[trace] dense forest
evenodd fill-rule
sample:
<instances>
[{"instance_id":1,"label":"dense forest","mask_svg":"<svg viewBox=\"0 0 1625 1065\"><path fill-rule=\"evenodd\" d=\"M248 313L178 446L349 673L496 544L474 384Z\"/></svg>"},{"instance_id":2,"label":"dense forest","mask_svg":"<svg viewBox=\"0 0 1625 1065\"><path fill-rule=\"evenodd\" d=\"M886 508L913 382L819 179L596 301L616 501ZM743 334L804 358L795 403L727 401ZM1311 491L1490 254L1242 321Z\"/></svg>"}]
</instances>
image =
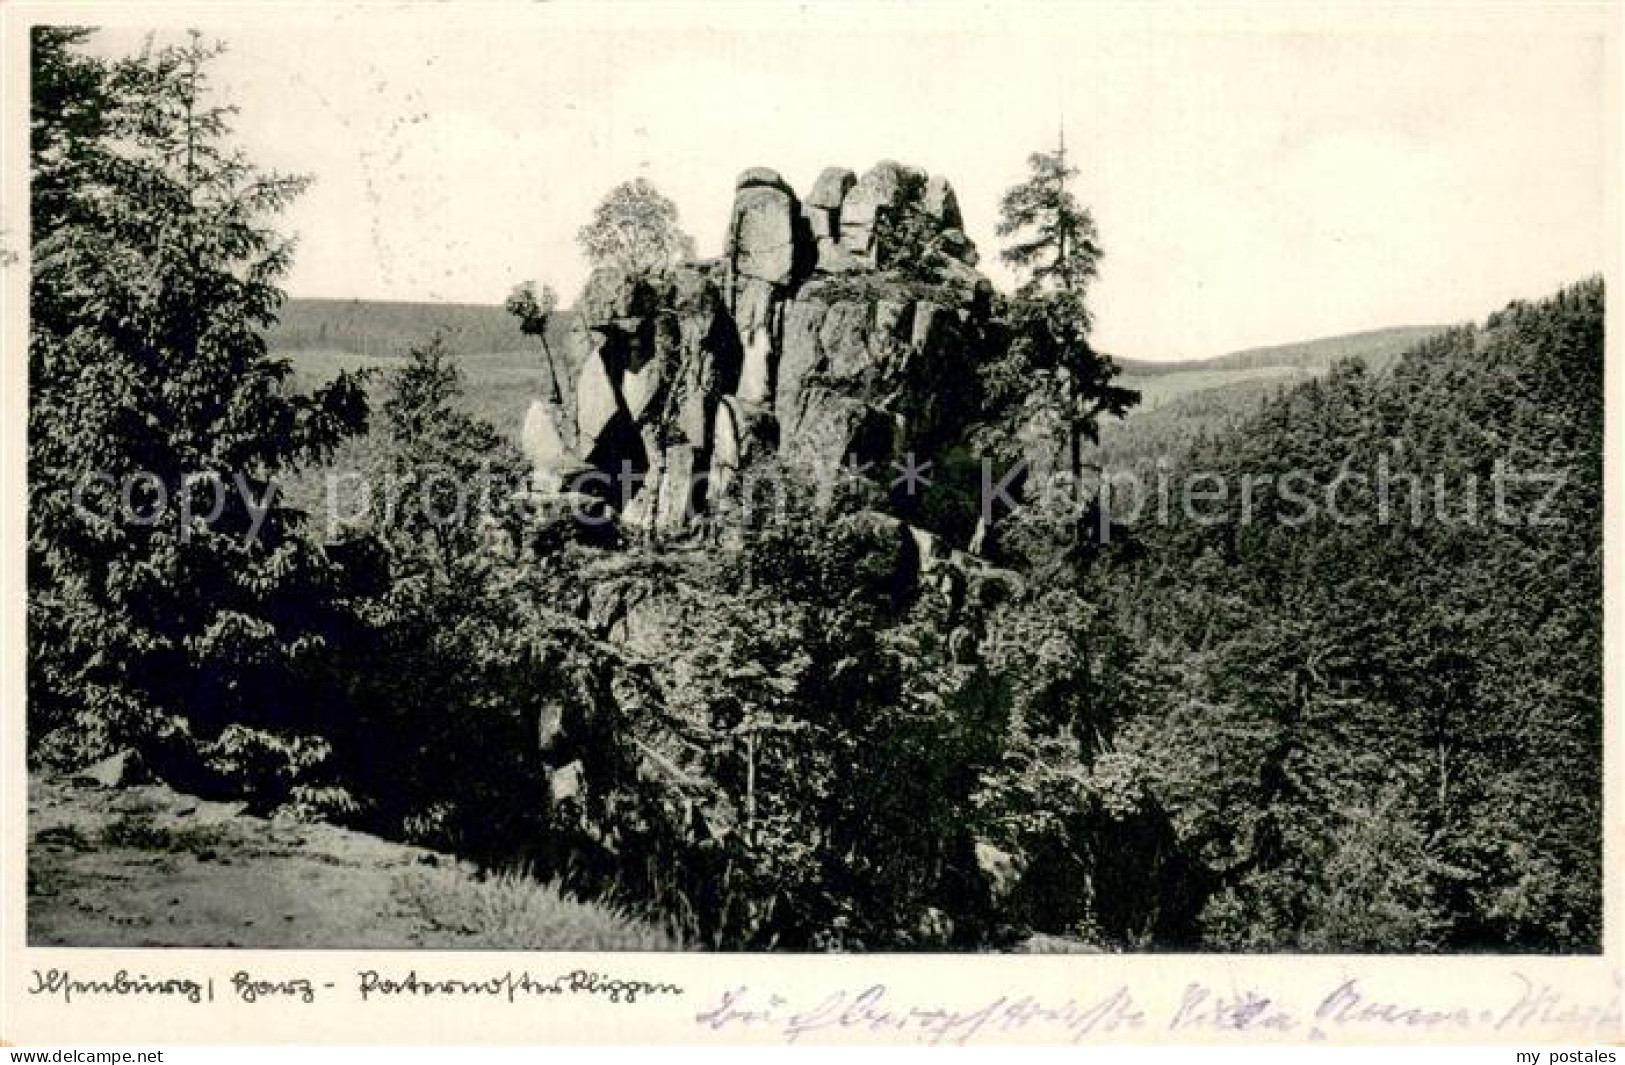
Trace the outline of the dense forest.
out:
<instances>
[{"instance_id":1,"label":"dense forest","mask_svg":"<svg viewBox=\"0 0 1625 1065\"><path fill-rule=\"evenodd\" d=\"M1538 303L1509 305L1478 328L1457 329L1418 345L1381 375L1355 361L1282 394L1237 428L1192 447L1178 468L1276 482L1257 491L1250 522L1234 500L1195 519L1176 510L1169 524L1128 530L1087 575L1090 599L1108 603L1116 638L1132 652L1113 665L1102 689L1120 693L1113 747L1157 798L1204 879L1203 943L1240 950L1287 944L1297 949L1594 949L1600 933L1603 288L1591 280ZM1306 510L1278 486L1293 472L1307 474L1311 495L1351 469L1371 479L1345 483L1342 521ZM1381 472L1390 471L1386 508Z\"/></svg>"},{"instance_id":2,"label":"dense forest","mask_svg":"<svg viewBox=\"0 0 1625 1065\"><path fill-rule=\"evenodd\" d=\"M1107 485L1057 515L1035 497L970 535L955 506L887 499L885 482L816 484L783 453L735 454L772 473L773 505L713 514L667 537L640 535L630 520L584 522L538 490L512 431L471 408L454 346L493 343L479 323L417 338L390 367L303 381L267 338L337 341L279 317L289 250L270 222L302 182L259 172L229 148L229 111L205 106L210 47L197 40L114 62L89 57L83 31L42 28L34 39L28 586L28 741L34 772L72 771L121 751L176 788L420 844L637 908L701 949L1595 951L1601 930L1603 285L1597 278L1421 341L1383 367L1347 360L1302 383L1258 382L1196 419L1165 418L1130 446L1099 430L1137 398L1088 344L1083 293L1100 257L1092 220L1070 197L1065 152L1034 154L1033 177L1004 202L1009 232L1058 217L1073 240L1051 261L1041 238L1007 253L1029 273L1021 291L998 294L970 269L962 233L918 213L891 215L892 257L797 283L798 305L901 351L872 321L904 303L952 367L907 362L906 388L867 365L841 379L833 356L805 376L839 398L900 394L947 456L1035 447L1078 469L1116 445L1115 470L1224 487L1166 509ZM598 271L583 298L638 335L681 337L676 316L620 314L616 302L682 301L720 323L710 274L685 264ZM316 499L274 488L333 475L404 487L418 508L371 496L335 524ZM672 442L703 383L660 392L660 445ZM742 201L791 202L752 169ZM926 185L893 163L905 203ZM478 506L442 506L476 484Z\"/></svg>"}]
</instances>

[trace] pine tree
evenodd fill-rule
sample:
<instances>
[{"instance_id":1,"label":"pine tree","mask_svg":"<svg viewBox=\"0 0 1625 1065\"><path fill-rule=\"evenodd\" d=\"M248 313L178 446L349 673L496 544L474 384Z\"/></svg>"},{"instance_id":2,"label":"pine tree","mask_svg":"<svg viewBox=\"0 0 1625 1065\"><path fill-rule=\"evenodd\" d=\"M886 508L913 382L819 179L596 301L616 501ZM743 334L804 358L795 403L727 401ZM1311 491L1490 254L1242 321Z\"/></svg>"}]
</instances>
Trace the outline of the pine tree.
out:
<instances>
[{"instance_id":1,"label":"pine tree","mask_svg":"<svg viewBox=\"0 0 1625 1065\"><path fill-rule=\"evenodd\" d=\"M303 462L318 460L366 421L360 382L346 374L311 396L291 392L289 363L270 357L263 337L284 297L278 286L292 250L267 224L306 184L298 178L260 171L230 143L231 109L211 102L207 72L219 49L197 37L119 61L100 61L78 51L88 31L41 28L33 36L33 188L29 434L30 724L37 755L77 759L163 734L212 736L230 722L276 725L297 659L321 640L322 612L335 572L301 532L306 516L277 499L277 477Z\"/></svg>"},{"instance_id":2,"label":"pine tree","mask_svg":"<svg viewBox=\"0 0 1625 1065\"><path fill-rule=\"evenodd\" d=\"M1035 152L1029 156L1029 178L1006 191L1000 205L1000 220L995 231L1002 238L1014 238L1001 252L1001 260L1025 275L1017 294L1026 298L1057 291L1083 297L1089 284L1097 275L1102 254L1092 213L1078 202L1068 184L1079 172L1068 164L1063 132L1055 152ZM1080 325L1087 333L1088 319L1084 318Z\"/></svg>"},{"instance_id":3,"label":"pine tree","mask_svg":"<svg viewBox=\"0 0 1625 1065\"><path fill-rule=\"evenodd\" d=\"M1009 314L1015 325L1018 345L1028 350L1027 358L1040 371L1054 374L1055 402L1067 432L1068 462L1076 504L1081 504L1084 441L1098 442L1098 420L1104 414L1121 414L1138 401L1138 393L1111 384L1118 371L1111 359L1093 350L1087 339L1093 322L1085 300L1088 285L1097 275L1102 254L1092 214L1077 201L1068 184L1079 172L1067 163L1064 133L1055 152L1035 152L1029 156L1029 178L1006 191L1001 203L997 235L1013 240L1001 252L1001 259L1023 275Z\"/></svg>"},{"instance_id":4,"label":"pine tree","mask_svg":"<svg viewBox=\"0 0 1625 1065\"><path fill-rule=\"evenodd\" d=\"M527 464L492 425L464 410L464 377L440 336L411 349L406 365L390 374L382 412L387 448L383 473L404 497L404 504L388 517L388 532L399 540L431 542L435 549L430 558L411 559L412 551L396 553L405 570L426 563L448 573L478 550L482 522L501 513L524 479Z\"/></svg>"}]
</instances>

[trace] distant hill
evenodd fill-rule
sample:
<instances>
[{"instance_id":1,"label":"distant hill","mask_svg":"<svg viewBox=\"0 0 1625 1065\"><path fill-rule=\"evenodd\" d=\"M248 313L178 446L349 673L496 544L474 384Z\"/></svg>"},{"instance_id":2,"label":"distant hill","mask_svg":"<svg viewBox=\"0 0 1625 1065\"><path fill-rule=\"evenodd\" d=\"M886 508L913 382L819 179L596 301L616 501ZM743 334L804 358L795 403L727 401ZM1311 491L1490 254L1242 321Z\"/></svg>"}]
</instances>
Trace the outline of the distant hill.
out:
<instances>
[{"instance_id":1,"label":"distant hill","mask_svg":"<svg viewBox=\"0 0 1625 1065\"><path fill-rule=\"evenodd\" d=\"M520 332L514 319L500 305L321 298L291 298L283 305L279 322L267 336L273 350L321 350L387 357L404 353L406 349L441 330L454 347L483 354L531 350L534 343ZM1424 325L1387 328L1234 352L1212 358L1160 362L1118 356L1116 361L1127 377L1146 378L1185 374L1266 370L1272 368L1322 371L1340 359L1360 355L1372 370L1381 369L1419 341L1442 331L1444 326ZM561 339L569 325L569 311L555 313L549 340Z\"/></svg>"},{"instance_id":2,"label":"distant hill","mask_svg":"<svg viewBox=\"0 0 1625 1065\"><path fill-rule=\"evenodd\" d=\"M537 341L521 333L514 318L498 305L313 298L289 299L267 339L273 351L292 356L305 384L313 385L342 369L385 367L437 333L442 333L465 371L470 404L505 432L516 436L526 407L546 381ZM1108 457L1120 461L1133 456L1179 450L1204 433L1230 426L1282 388L1323 373L1341 359L1360 356L1375 373L1392 364L1404 351L1444 330L1442 326L1403 326L1235 352L1209 359L1159 362L1118 357L1122 385L1141 391L1142 401L1125 422L1108 420L1102 427ZM549 325L549 344L562 357L570 312L560 310Z\"/></svg>"},{"instance_id":3,"label":"distant hill","mask_svg":"<svg viewBox=\"0 0 1625 1065\"><path fill-rule=\"evenodd\" d=\"M537 339L520 333L515 319L497 305L296 298L284 303L278 324L266 335L272 352L291 358L301 387L312 388L343 370L388 370L406 356L411 347L442 334L465 375L465 401L470 408L516 440L528 404L547 386L548 376ZM562 358L569 319L568 311L558 311L550 321L548 337L552 350Z\"/></svg>"},{"instance_id":4,"label":"distant hill","mask_svg":"<svg viewBox=\"0 0 1625 1065\"><path fill-rule=\"evenodd\" d=\"M1286 344L1242 350L1208 359L1157 362L1127 358L1116 359L1125 374L1147 377L1196 371L1245 370L1267 367L1288 367L1315 372L1323 371L1341 359L1357 356L1363 358L1372 371L1381 370L1420 341L1441 332L1448 327L1440 325L1391 327Z\"/></svg>"},{"instance_id":5,"label":"distant hill","mask_svg":"<svg viewBox=\"0 0 1625 1065\"><path fill-rule=\"evenodd\" d=\"M1262 404L1283 390L1326 373L1338 362L1359 357L1373 374L1382 374L1411 349L1446 330L1444 326L1404 326L1240 351L1209 359L1158 363L1128 358L1116 359L1123 371L1117 383L1141 392L1141 401L1124 420L1108 419L1101 423L1101 442L1092 461L1110 469L1123 469L1175 457L1201 439L1231 429L1254 414Z\"/></svg>"},{"instance_id":6,"label":"distant hill","mask_svg":"<svg viewBox=\"0 0 1625 1065\"><path fill-rule=\"evenodd\" d=\"M337 351L366 356L391 357L404 354L412 345L424 342L439 331L456 351L484 354L533 350L536 342L520 332L516 320L499 305L411 302L316 298L294 298L284 304L277 325L266 335L271 348L278 351ZM561 338L567 326L567 315L561 311L553 321L549 339Z\"/></svg>"}]
</instances>

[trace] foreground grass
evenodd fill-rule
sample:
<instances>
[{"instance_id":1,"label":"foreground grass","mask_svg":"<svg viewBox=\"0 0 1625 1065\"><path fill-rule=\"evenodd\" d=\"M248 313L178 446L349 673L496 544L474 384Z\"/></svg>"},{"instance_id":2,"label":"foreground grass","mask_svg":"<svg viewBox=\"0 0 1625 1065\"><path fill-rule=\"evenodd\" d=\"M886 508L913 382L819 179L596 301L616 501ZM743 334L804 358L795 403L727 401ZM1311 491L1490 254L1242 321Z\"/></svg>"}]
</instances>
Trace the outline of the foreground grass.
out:
<instances>
[{"instance_id":1,"label":"foreground grass","mask_svg":"<svg viewBox=\"0 0 1625 1065\"><path fill-rule=\"evenodd\" d=\"M397 893L431 931L451 933L460 948L500 950L664 951L686 949L677 937L613 905L568 898L555 886L514 871L477 879L451 867L426 867L408 871L400 878Z\"/></svg>"},{"instance_id":2,"label":"foreground grass","mask_svg":"<svg viewBox=\"0 0 1625 1065\"><path fill-rule=\"evenodd\" d=\"M118 788L86 787L36 776L29 780L28 940L34 946L351 949L684 950L683 940L617 906L569 899L555 888L519 874L489 877L456 858L326 824L250 816L240 803L209 802L156 784Z\"/></svg>"}]
</instances>

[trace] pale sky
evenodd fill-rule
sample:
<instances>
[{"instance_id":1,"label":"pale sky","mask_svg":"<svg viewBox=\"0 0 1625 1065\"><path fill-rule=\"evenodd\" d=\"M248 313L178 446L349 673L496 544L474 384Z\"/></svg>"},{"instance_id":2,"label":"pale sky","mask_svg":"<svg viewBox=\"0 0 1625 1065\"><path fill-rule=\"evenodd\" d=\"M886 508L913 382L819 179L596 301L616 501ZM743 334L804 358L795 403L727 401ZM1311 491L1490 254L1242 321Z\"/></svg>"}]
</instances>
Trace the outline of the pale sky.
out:
<instances>
[{"instance_id":1,"label":"pale sky","mask_svg":"<svg viewBox=\"0 0 1625 1065\"><path fill-rule=\"evenodd\" d=\"M1404 19L1338 8L1313 16L1217 9L1134 18L1117 8L1072 7L1059 22L1044 9L957 5L748 7L715 4L688 7L420 6L302 9L199 22L232 48L216 69L219 89L240 106L239 139L259 163L313 175L316 183L282 221L301 241L287 287L295 295L498 303L522 279L549 282L572 301L587 271L573 238L604 191L641 174L674 199L703 256L719 253L736 173L754 164L775 167L803 193L827 164L863 170L884 157L919 165L952 181L989 274L1005 285L993 229L1000 192L1022 177L1027 152L1052 146L1061 121L1080 174L1074 191L1093 209L1107 255L1091 298L1100 348L1138 358L1184 358L1381 326L1478 318L1515 297L1535 297L1608 265L1609 65L1600 19L1520 11L1515 18L1456 8ZM103 34L104 49L132 47L140 35L124 29Z\"/></svg>"}]
</instances>

